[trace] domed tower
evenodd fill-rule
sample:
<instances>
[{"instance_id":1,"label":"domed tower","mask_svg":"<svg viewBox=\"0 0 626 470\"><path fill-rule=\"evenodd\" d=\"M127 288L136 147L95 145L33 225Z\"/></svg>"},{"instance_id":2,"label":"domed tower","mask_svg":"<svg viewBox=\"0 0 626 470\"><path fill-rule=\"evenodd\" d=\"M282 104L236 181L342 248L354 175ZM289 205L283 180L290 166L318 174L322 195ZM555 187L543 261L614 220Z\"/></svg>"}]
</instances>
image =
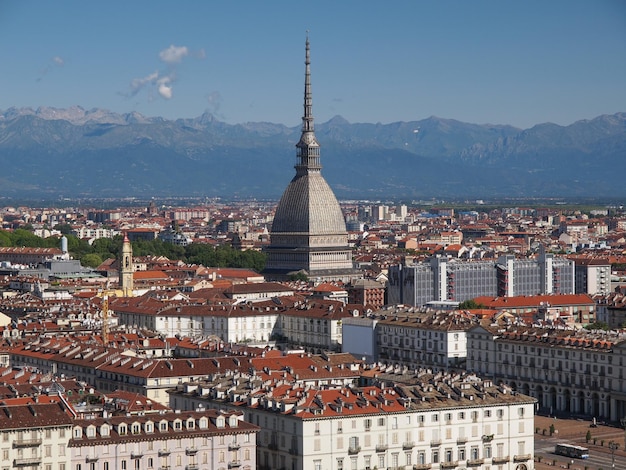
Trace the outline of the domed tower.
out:
<instances>
[{"instance_id":1,"label":"domed tower","mask_svg":"<svg viewBox=\"0 0 626 470\"><path fill-rule=\"evenodd\" d=\"M312 99L310 73L310 52L308 36L306 42L304 107L301 138L296 145L297 151L296 174L287 187L277 207L270 234L270 245L266 250L268 257L264 274L270 279L281 280L288 278L292 274L303 272L311 279L328 280L350 280L360 276L353 267L351 250L348 244L348 236L342 211L333 192L321 174L320 147L314 132L314 121L312 113Z\"/></svg>"}]
</instances>

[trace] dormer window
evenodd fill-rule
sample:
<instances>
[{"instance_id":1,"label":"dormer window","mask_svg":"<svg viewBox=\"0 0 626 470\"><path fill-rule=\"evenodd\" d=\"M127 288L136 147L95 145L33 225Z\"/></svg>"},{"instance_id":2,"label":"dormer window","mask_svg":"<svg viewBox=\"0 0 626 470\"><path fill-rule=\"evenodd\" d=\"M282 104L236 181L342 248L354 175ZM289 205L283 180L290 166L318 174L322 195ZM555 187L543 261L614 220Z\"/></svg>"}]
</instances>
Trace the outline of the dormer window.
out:
<instances>
[{"instance_id":1,"label":"dormer window","mask_svg":"<svg viewBox=\"0 0 626 470\"><path fill-rule=\"evenodd\" d=\"M92 438L96 437L96 427L93 425L89 425L86 430L86 434L88 438Z\"/></svg>"},{"instance_id":2,"label":"dormer window","mask_svg":"<svg viewBox=\"0 0 626 470\"><path fill-rule=\"evenodd\" d=\"M103 424L100 429L100 432L101 436L106 437L108 437L110 434L110 428L108 424Z\"/></svg>"},{"instance_id":3,"label":"dormer window","mask_svg":"<svg viewBox=\"0 0 626 470\"><path fill-rule=\"evenodd\" d=\"M192 419L188 419L186 425L187 429L194 429L195 427L195 421Z\"/></svg>"},{"instance_id":4,"label":"dormer window","mask_svg":"<svg viewBox=\"0 0 626 470\"><path fill-rule=\"evenodd\" d=\"M232 427L237 427L238 425L238 421L237 416L233 415L232 414L229 418L229 426Z\"/></svg>"},{"instance_id":5,"label":"dormer window","mask_svg":"<svg viewBox=\"0 0 626 470\"><path fill-rule=\"evenodd\" d=\"M224 428L225 426L225 418L222 416L220 416L216 418L216 426L219 428Z\"/></svg>"},{"instance_id":6,"label":"dormer window","mask_svg":"<svg viewBox=\"0 0 626 470\"><path fill-rule=\"evenodd\" d=\"M140 429L141 427L139 423L133 423L132 426L131 430L132 434L138 434L140 433Z\"/></svg>"},{"instance_id":7,"label":"dormer window","mask_svg":"<svg viewBox=\"0 0 626 470\"><path fill-rule=\"evenodd\" d=\"M75 427L73 432L73 436L75 439L79 439L82 438L83 431L81 427Z\"/></svg>"},{"instance_id":8,"label":"dormer window","mask_svg":"<svg viewBox=\"0 0 626 470\"><path fill-rule=\"evenodd\" d=\"M164 420L159 423L159 430L162 432L167 432L168 428L168 422Z\"/></svg>"},{"instance_id":9,"label":"dormer window","mask_svg":"<svg viewBox=\"0 0 626 470\"><path fill-rule=\"evenodd\" d=\"M201 417L199 421L199 427L202 429L207 429L208 427L208 419L205 417Z\"/></svg>"},{"instance_id":10,"label":"dormer window","mask_svg":"<svg viewBox=\"0 0 626 470\"><path fill-rule=\"evenodd\" d=\"M154 431L154 424L151 422L146 422L144 426L145 426L145 432L148 433L153 433Z\"/></svg>"},{"instance_id":11,"label":"dormer window","mask_svg":"<svg viewBox=\"0 0 626 470\"><path fill-rule=\"evenodd\" d=\"M118 427L118 433L121 435L126 435L127 433L127 426L125 423L121 423Z\"/></svg>"},{"instance_id":12,"label":"dormer window","mask_svg":"<svg viewBox=\"0 0 626 470\"><path fill-rule=\"evenodd\" d=\"M178 431L182 429L182 424L181 420L175 420L173 424L174 430Z\"/></svg>"}]
</instances>

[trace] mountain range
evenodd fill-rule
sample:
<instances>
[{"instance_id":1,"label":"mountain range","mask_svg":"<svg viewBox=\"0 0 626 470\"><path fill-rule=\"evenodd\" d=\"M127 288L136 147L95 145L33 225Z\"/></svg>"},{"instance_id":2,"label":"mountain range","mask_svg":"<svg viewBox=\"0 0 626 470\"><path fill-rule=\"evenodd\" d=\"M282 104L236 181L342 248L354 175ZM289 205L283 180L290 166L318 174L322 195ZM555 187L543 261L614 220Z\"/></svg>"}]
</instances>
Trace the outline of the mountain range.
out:
<instances>
[{"instance_id":1,"label":"mountain range","mask_svg":"<svg viewBox=\"0 0 626 470\"><path fill-rule=\"evenodd\" d=\"M86 110L77 106L69 108L11 108L0 113L0 197L30 198L139 197L175 197L278 198L294 174L295 146L300 136L300 128L265 122L227 124L206 113L196 118L172 120L133 113L119 114L101 109ZM545 123L524 130L507 125L473 124L435 117L410 122L378 123L350 123L338 116L316 125L315 132L321 147L323 174L340 199L502 198L510 197L609 198L626 196L626 112L579 121L567 126Z\"/></svg>"}]
</instances>

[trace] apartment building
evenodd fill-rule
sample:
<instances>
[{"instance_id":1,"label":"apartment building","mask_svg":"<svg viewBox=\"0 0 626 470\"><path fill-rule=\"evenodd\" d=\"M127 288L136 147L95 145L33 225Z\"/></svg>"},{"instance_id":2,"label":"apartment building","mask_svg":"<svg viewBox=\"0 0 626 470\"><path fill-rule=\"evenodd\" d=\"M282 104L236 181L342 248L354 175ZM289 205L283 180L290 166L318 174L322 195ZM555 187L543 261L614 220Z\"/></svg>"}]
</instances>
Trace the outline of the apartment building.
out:
<instances>
[{"instance_id":1,"label":"apartment building","mask_svg":"<svg viewBox=\"0 0 626 470\"><path fill-rule=\"evenodd\" d=\"M575 293L586 293L590 295L600 294L605 295L611 293L611 264L607 258L580 258L575 260Z\"/></svg>"},{"instance_id":2,"label":"apartment building","mask_svg":"<svg viewBox=\"0 0 626 470\"><path fill-rule=\"evenodd\" d=\"M476 320L463 312L457 311L417 311L412 308L395 305L371 314L365 318L357 317L345 319L343 323L343 351L350 353L357 357L362 357L371 362L382 362L396 366L402 366L414 369L421 367L450 368L465 368L465 360L467 352L466 331L476 325Z\"/></svg>"},{"instance_id":3,"label":"apartment building","mask_svg":"<svg viewBox=\"0 0 626 470\"><path fill-rule=\"evenodd\" d=\"M575 329L530 327L510 324L506 326L477 325L467 332L468 351L467 369L481 376L490 378L497 382L503 381L519 392L536 398L540 409L551 414L586 415L617 422L626 415L626 333L588 332Z\"/></svg>"},{"instance_id":4,"label":"apartment building","mask_svg":"<svg viewBox=\"0 0 626 470\"><path fill-rule=\"evenodd\" d=\"M183 384L170 391L171 403L184 409L192 409L200 404L210 408L242 411L246 420L261 427L257 443L257 464L259 469L341 469L407 468L435 469L494 466L503 470L533 468L533 410L536 400L467 374L445 375L422 370L411 373L385 374L385 370L371 369L369 383L363 386L322 387L306 386L283 379L260 381L258 377L239 371L229 376L213 376L207 380Z\"/></svg>"},{"instance_id":5,"label":"apartment building","mask_svg":"<svg viewBox=\"0 0 626 470\"><path fill-rule=\"evenodd\" d=\"M188 470L203 470L237 468L248 470L256 469L256 435L260 428L244 421L240 413L223 413L216 410L192 410L121 416L107 416L90 419L74 419L71 428L71 436L67 445L73 470L113 470L120 469L133 470L178 468Z\"/></svg>"},{"instance_id":6,"label":"apartment building","mask_svg":"<svg viewBox=\"0 0 626 470\"><path fill-rule=\"evenodd\" d=\"M322 299L304 299L300 297L282 296L261 302L239 303L235 304L228 300L216 301L211 304L162 301L151 298L131 298L115 299L110 305L121 323L160 332L167 336L207 337L216 336L226 343L248 342L258 344L267 344L274 341L315 352L328 351L340 351L342 338L341 327L343 319L362 313L365 307L357 305L346 305L342 302Z\"/></svg>"},{"instance_id":7,"label":"apartment building","mask_svg":"<svg viewBox=\"0 0 626 470\"><path fill-rule=\"evenodd\" d=\"M70 453L67 449L73 421L64 404L60 400L55 402L8 405L4 403L0 408L0 450L1 454L0 469L5 470L17 468L30 469L35 468L45 470L71 470L71 460Z\"/></svg>"},{"instance_id":8,"label":"apartment building","mask_svg":"<svg viewBox=\"0 0 626 470\"><path fill-rule=\"evenodd\" d=\"M167 404L168 400L166 390L177 384L196 379L214 371L219 371L221 367L236 369L239 359L235 358L210 359L206 358L182 359L163 359L135 357L131 355L126 355L124 350L82 343L77 341L49 340L44 339L16 345L9 350L11 366L28 366L41 372L63 377L74 377L78 380L91 384L97 389L105 393L116 390L123 390L141 394L158 403Z\"/></svg>"}]
</instances>

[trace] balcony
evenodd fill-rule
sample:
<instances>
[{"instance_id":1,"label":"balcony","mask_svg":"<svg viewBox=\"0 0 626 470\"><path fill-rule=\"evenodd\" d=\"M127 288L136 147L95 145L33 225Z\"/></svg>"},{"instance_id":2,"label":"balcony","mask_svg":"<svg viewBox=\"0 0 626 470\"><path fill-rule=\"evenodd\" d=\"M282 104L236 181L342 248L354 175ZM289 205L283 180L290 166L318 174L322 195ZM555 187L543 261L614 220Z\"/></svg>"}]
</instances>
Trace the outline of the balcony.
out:
<instances>
[{"instance_id":1,"label":"balcony","mask_svg":"<svg viewBox=\"0 0 626 470\"><path fill-rule=\"evenodd\" d=\"M228 445L228 450L231 451L235 451L240 449L240 445L238 443L234 442L229 444Z\"/></svg>"},{"instance_id":2,"label":"balcony","mask_svg":"<svg viewBox=\"0 0 626 470\"><path fill-rule=\"evenodd\" d=\"M42 441L42 439L38 438L40 439L19 439L13 442L13 448L35 447L41 445Z\"/></svg>"},{"instance_id":3,"label":"balcony","mask_svg":"<svg viewBox=\"0 0 626 470\"><path fill-rule=\"evenodd\" d=\"M158 452L158 456L161 457L169 456L171 452L167 449L160 449Z\"/></svg>"},{"instance_id":4,"label":"balcony","mask_svg":"<svg viewBox=\"0 0 626 470\"><path fill-rule=\"evenodd\" d=\"M199 465L194 463L192 463L185 466L185 470L199 470Z\"/></svg>"},{"instance_id":5,"label":"balcony","mask_svg":"<svg viewBox=\"0 0 626 470\"><path fill-rule=\"evenodd\" d=\"M388 448L389 447L385 444L380 444L375 446L377 447L375 448L376 452L385 452Z\"/></svg>"},{"instance_id":6,"label":"balcony","mask_svg":"<svg viewBox=\"0 0 626 470\"><path fill-rule=\"evenodd\" d=\"M87 456L86 459L86 463L94 463L98 461L99 459L99 457L97 456Z\"/></svg>"},{"instance_id":7,"label":"balcony","mask_svg":"<svg viewBox=\"0 0 626 470\"><path fill-rule=\"evenodd\" d=\"M432 447L436 447L441 445L441 440L439 439L434 439L436 440L431 440L430 445Z\"/></svg>"},{"instance_id":8,"label":"balcony","mask_svg":"<svg viewBox=\"0 0 626 470\"><path fill-rule=\"evenodd\" d=\"M412 442L403 442L402 446L403 450L408 450L413 448L414 446L414 442L410 441Z\"/></svg>"},{"instance_id":9,"label":"balcony","mask_svg":"<svg viewBox=\"0 0 626 470\"><path fill-rule=\"evenodd\" d=\"M14 459L14 461L13 466L18 467L29 466L40 465L42 460L41 457L35 457L31 458L18 458Z\"/></svg>"},{"instance_id":10,"label":"balcony","mask_svg":"<svg viewBox=\"0 0 626 470\"><path fill-rule=\"evenodd\" d=\"M171 467L169 466L161 466L157 468L159 468L159 470L171 470Z\"/></svg>"},{"instance_id":11,"label":"balcony","mask_svg":"<svg viewBox=\"0 0 626 470\"><path fill-rule=\"evenodd\" d=\"M481 459L472 459L467 461L467 466L470 467L482 466L484 462L484 459L480 458Z\"/></svg>"},{"instance_id":12,"label":"balcony","mask_svg":"<svg viewBox=\"0 0 626 470\"><path fill-rule=\"evenodd\" d=\"M441 462L440 466L441 466L442 470L444 468L456 468L458 465L458 461L447 461L445 462Z\"/></svg>"},{"instance_id":13,"label":"balcony","mask_svg":"<svg viewBox=\"0 0 626 470\"><path fill-rule=\"evenodd\" d=\"M131 459L141 459L143 456L144 455L143 452L139 451L131 451Z\"/></svg>"},{"instance_id":14,"label":"balcony","mask_svg":"<svg viewBox=\"0 0 626 470\"><path fill-rule=\"evenodd\" d=\"M242 465L240 461L232 461L228 463L228 468L238 468Z\"/></svg>"},{"instance_id":15,"label":"balcony","mask_svg":"<svg viewBox=\"0 0 626 470\"><path fill-rule=\"evenodd\" d=\"M196 455L198 451L198 449L194 447L189 447L185 449L185 454L189 456Z\"/></svg>"},{"instance_id":16,"label":"balcony","mask_svg":"<svg viewBox=\"0 0 626 470\"><path fill-rule=\"evenodd\" d=\"M413 470L428 470L431 468L431 464L416 464L412 466Z\"/></svg>"},{"instance_id":17,"label":"balcony","mask_svg":"<svg viewBox=\"0 0 626 470\"><path fill-rule=\"evenodd\" d=\"M457 440L457 444L459 445L464 444L468 442L468 438L466 437L458 437Z\"/></svg>"},{"instance_id":18,"label":"balcony","mask_svg":"<svg viewBox=\"0 0 626 470\"><path fill-rule=\"evenodd\" d=\"M361 447L359 446L355 446L357 447L349 447L348 449L348 453L349 455L353 455L357 454L361 451Z\"/></svg>"},{"instance_id":19,"label":"balcony","mask_svg":"<svg viewBox=\"0 0 626 470\"><path fill-rule=\"evenodd\" d=\"M515 463L516 462L523 462L527 461L531 459L531 455L529 454L523 454L519 455L514 455L513 459Z\"/></svg>"},{"instance_id":20,"label":"balcony","mask_svg":"<svg viewBox=\"0 0 626 470\"><path fill-rule=\"evenodd\" d=\"M278 450L278 444L275 442L269 442L267 446L270 450L274 450L274 451Z\"/></svg>"},{"instance_id":21,"label":"balcony","mask_svg":"<svg viewBox=\"0 0 626 470\"><path fill-rule=\"evenodd\" d=\"M493 457L492 462L494 464L501 464L508 463L510 459L509 458L508 456L504 457Z\"/></svg>"},{"instance_id":22,"label":"balcony","mask_svg":"<svg viewBox=\"0 0 626 470\"><path fill-rule=\"evenodd\" d=\"M299 455L299 453L297 448L290 448L289 450L289 454L292 455Z\"/></svg>"}]
</instances>

